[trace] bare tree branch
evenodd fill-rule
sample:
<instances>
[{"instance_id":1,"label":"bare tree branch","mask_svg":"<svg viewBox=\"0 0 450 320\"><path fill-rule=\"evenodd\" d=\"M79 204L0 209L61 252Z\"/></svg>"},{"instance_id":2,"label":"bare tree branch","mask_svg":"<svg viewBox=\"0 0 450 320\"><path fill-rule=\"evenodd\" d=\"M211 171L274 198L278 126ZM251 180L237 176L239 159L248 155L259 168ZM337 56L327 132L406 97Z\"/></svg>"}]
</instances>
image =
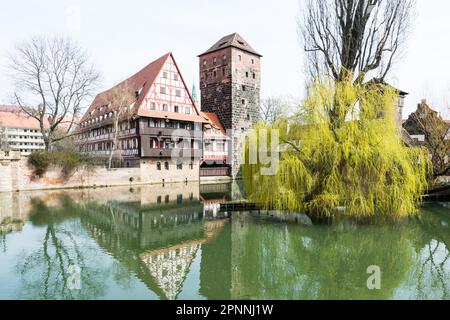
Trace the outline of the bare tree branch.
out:
<instances>
[{"instance_id":1,"label":"bare tree branch","mask_svg":"<svg viewBox=\"0 0 450 320\"><path fill-rule=\"evenodd\" d=\"M10 55L10 72L15 85L14 95L16 102L26 114L36 119L39 123L46 149L51 149L53 142L69 137L76 120L80 115L83 102L92 95L100 76L90 63L86 53L74 42L67 38L55 37L51 38L41 37L36 37L24 43L17 45L15 49Z\"/></svg>"}]
</instances>

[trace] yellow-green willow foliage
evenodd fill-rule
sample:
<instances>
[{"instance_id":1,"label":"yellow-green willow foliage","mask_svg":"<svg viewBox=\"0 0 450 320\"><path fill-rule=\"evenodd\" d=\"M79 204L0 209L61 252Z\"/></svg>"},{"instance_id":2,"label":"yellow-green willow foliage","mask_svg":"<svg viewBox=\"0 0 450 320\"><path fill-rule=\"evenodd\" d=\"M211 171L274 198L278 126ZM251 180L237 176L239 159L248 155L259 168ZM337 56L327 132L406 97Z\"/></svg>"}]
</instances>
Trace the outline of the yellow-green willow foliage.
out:
<instances>
[{"instance_id":1,"label":"yellow-green willow foliage","mask_svg":"<svg viewBox=\"0 0 450 320\"><path fill-rule=\"evenodd\" d=\"M394 119L397 94L394 90L382 85L356 85L350 82L334 83L330 81L313 84L299 114L292 119L281 120L269 126L260 122L250 135L245 147L246 162L243 167L243 174L249 199L268 209L305 212L313 215L330 217L340 215L359 217L381 216L402 217L413 214L420 203L420 197L427 185L426 178L429 168L429 162L426 152L422 149L405 147L401 139L399 128ZM260 133L267 130L268 142L276 129L279 133L280 145L279 165L274 175L262 175L260 169L267 166L258 161L257 165L249 163L249 152L254 145L261 147Z\"/></svg>"}]
</instances>

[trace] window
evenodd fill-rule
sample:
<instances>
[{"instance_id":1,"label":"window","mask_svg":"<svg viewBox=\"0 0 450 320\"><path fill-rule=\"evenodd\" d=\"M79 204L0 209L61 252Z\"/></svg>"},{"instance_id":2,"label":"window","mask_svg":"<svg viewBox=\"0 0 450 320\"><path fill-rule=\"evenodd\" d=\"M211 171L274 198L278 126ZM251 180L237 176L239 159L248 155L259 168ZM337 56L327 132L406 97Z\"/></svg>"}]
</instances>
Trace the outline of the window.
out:
<instances>
[{"instance_id":1,"label":"window","mask_svg":"<svg viewBox=\"0 0 450 320\"><path fill-rule=\"evenodd\" d=\"M163 78L167 79L167 72L163 72Z\"/></svg>"},{"instance_id":2,"label":"window","mask_svg":"<svg viewBox=\"0 0 450 320\"><path fill-rule=\"evenodd\" d=\"M245 103L245 99L242 99L241 102L243 106Z\"/></svg>"},{"instance_id":3,"label":"window","mask_svg":"<svg viewBox=\"0 0 450 320\"><path fill-rule=\"evenodd\" d=\"M157 162L156 166L158 171L162 170L161 169L161 162Z\"/></svg>"},{"instance_id":4,"label":"window","mask_svg":"<svg viewBox=\"0 0 450 320\"><path fill-rule=\"evenodd\" d=\"M223 60L226 60L227 58L226 54L223 55Z\"/></svg>"},{"instance_id":5,"label":"window","mask_svg":"<svg viewBox=\"0 0 450 320\"><path fill-rule=\"evenodd\" d=\"M215 79L217 74L216 71L213 71L213 76Z\"/></svg>"},{"instance_id":6,"label":"window","mask_svg":"<svg viewBox=\"0 0 450 320\"><path fill-rule=\"evenodd\" d=\"M188 114L190 114L190 107L186 107L185 109L185 113Z\"/></svg>"},{"instance_id":7,"label":"window","mask_svg":"<svg viewBox=\"0 0 450 320\"><path fill-rule=\"evenodd\" d=\"M247 114L247 119L248 121L252 118L250 118L250 114Z\"/></svg>"},{"instance_id":8,"label":"window","mask_svg":"<svg viewBox=\"0 0 450 320\"><path fill-rule=\"evenodd\" d=\"M169 195L166 195L165 198L165 203L168 203L170 198L169 199Z\"/></svg>"},{"instance_id":9,"label":"window","mask_svg":"<svg viewBox=\"0 0 450 320\"><path fill-rule=\"evenodd\" d=\"M176 95L177 97L181 97L181 90L179 89L176 90Z\"/></svg>"},{"instance_id":10,"label":"window","mask_svg":"<svg viewBox=\"0 0 450 320\"><path fill-rule=\"evenodd\" d=\"M166 94L166 88L162 86L160 88L160 93L162 94Z\"/></svg>"},{"instance_id":11,"label":"window","mask_svg":"<svg viewBox=\"0 0 450 320\"><path fill-rule=\"evenodd\" d=\"M174 107L174 112L178 113L179 112L179 108L176 104Z\"/></svg>"},{"instance_id":12,"label":"window","mask_svg":"<svg viewBox=\"0 0 450 320\"><path fill-rule=\"evenodd\" d=\"M251 63L254 64L254 59L251 59Z\"/></svg>"},{"instance_id":13,"label":"window","mask_svg":"<svg viewBox=\"0 0 450 320\"><path fill-rule=\"evenodd\" d=\"M168 111L168 105L167 104L163 104L162 108L164 112L165 111Z\"/></svg>"},{"instance_id":14,"label":"window","mask_svg":"<svg viewBox=\"0 0 450 320\"><path fill-rule=\"evenodd\" d=\"M178 81L178 74L175 73L173 79L176 81Z\"/></svg>"},{"instance_id":15,"label":"window","mask_svg":"<svg viewBox=\"0 0 450 320\"><path fill-rule=\"evenodd\" d=\"M242 91L246 91L246 86L244 85L242 85Z\"/></svg>"},{"instance_id":16,"label":"window","mask_svg":"<svg viewBox=\"0 0 450 320\"><path fill-rule=\"evenodd\" d=\"M215 64L217 60L215 56L213 59L213 63Z\"/></svg>"},{"instance_id":17,"label":"window","mask_svg":"<svg viewBox=\"0 0 450 320\"><path fill-rule=\"evenodd\" d=\"M238 60L241 61L242 60L242 56L240 55L238 55Z\"/></svg>"},{"instance_id":18,"label":"window","mask_svg":"<svg viewBox=\"0 0 450 320\"><path fill-rule=\"evenodd\" d=\"M249 73L247 71L246 73L246 77L248 78L249 77Z\"/></svg>"},{"instance_id":19,"label":"window","mask_svg":"<svg viewBox=\"0 0 450 320\"><path fill-rule=\"evenodd\" d=\"M153 102L151 102L150 105L150 110L155 110L156 108L156 104Z\"/></svg>"},{"instance_id":20,"label":"window","mask_svg":"<svg viewBox=\"0 0 450 320\"><path fill-rule=\"evenodd\" d=\"M254 80L256 78L256 74L254 72L252 76L253 78Z\"/></svg>"},{"instance_id":21,"label":"window","mask_svg":"<svg viewBox=\"0 0 450 320\"><path fill-rule=\"evenodd\" d=\"M204 58L203 63L203 65L206 66L206 60Z\"/></svg>"},{"instance_id":22,"label":"window","mask_svg":"<svg viewBox=\"0 0 450 320\"><path fill-rule=\"evenodd\" d=\"M177 166L177 170L182 170L182 162L181 161L177 161L176 168Z\"/></svg>"},{"instance_id":23,"label":"window","mask_svg":"<svg viewBox=\"0 0 450 320\"><path fill-rule=\"evenodd\" d=\"M169 170L169 163L166 161L164 164L165 170Z\"/></svg>"}]
</instances>

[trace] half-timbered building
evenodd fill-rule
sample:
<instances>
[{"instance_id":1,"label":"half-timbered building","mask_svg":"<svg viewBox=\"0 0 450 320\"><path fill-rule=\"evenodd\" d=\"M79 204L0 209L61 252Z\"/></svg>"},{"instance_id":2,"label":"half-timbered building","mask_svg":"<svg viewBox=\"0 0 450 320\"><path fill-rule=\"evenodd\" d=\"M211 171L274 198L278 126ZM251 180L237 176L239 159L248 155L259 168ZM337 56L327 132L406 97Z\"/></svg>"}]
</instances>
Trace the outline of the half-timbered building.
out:
<instances>
[{"instance_id":1,"label":"half-timbered building","mask_svg":"<svg viewBox=\"0 0 450 320\"><path fill-rule=\"evenodd\" d=\"M202 155L202 146L203 124L209 122L201 114L194 102L172 54L168 53L154 61L132 76L114 87L97 95L80 122L78 134L78 143L81 151L89 155L99 164L106 165L112 153L114 167L141 167L141 178L142 182L198 180L199 176L199 162ZM114 90L125 84L136 99L128 106L129 112L120 120L115 147L113 140L115 133L113 122L115 114L115 108L111 104L111 97Z\"/></svg>"}]
</instances>

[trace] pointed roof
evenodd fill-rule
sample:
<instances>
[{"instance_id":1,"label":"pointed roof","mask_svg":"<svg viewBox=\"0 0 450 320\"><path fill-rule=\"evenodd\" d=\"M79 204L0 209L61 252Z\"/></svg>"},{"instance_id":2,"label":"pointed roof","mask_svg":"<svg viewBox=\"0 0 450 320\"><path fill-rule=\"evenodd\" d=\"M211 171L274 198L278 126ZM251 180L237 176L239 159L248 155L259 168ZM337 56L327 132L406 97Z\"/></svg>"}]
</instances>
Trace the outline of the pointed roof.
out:
<instances>
[{"instance_id":1,"label":"pointed roof","mask_svg":"<svg viewBox=\"0 0 450 320\"><path fill-rule=\"evenodd\" d=\"M262 55L255 51L237 32L233 33L223 37L218 41L210 48L206 51L198 56L199 57L200 57L208 53L214 52L228 47L234 47L253 54L257 56L262 57Z\"/></svg>"},{"instance_id":2,"label":"pointed roof","mask_svg":"<svg viewBox=\"0 0 450 320\"><path fill-rule=\"evenodd\" d=\"M225 128L223 126L218 117L215 113L206 112L202 112L202 110L200 113L203 118L209 123L210 127L213 127L219 130L220 130L220 134L222 135L222 138L228 139Z\"/></svg>"},{"instance_id":3,"label":"pointed roof","mask_svg":"<svg viewBox=\"0 0 450 320\"><path fill-rule=\"evenodd\" d=\"M159 74L168 58L172 58L182 81L186 88L186 85L176 62L171 51L152 62L130 77L107 90L98 94L84 115L80 122L84 122L92 118L106 114L109 112L108 108L100 108L106 106L107 106L111 95L116 88L124 84L128 86L133 96L137 91L139 94L134 104L133 113L138 116L153 116L159 118L173 118L177 116L183 118L177 120L196 121L201 122L201 118L197 109L194 103L194 113L189 115L178 115L171 112L165 112L156 110L152 111L139 109L146 96ZM192 98L189 93L189 90L186 90L188 93L192 102Z\"/></svg>"}]
</instances>

